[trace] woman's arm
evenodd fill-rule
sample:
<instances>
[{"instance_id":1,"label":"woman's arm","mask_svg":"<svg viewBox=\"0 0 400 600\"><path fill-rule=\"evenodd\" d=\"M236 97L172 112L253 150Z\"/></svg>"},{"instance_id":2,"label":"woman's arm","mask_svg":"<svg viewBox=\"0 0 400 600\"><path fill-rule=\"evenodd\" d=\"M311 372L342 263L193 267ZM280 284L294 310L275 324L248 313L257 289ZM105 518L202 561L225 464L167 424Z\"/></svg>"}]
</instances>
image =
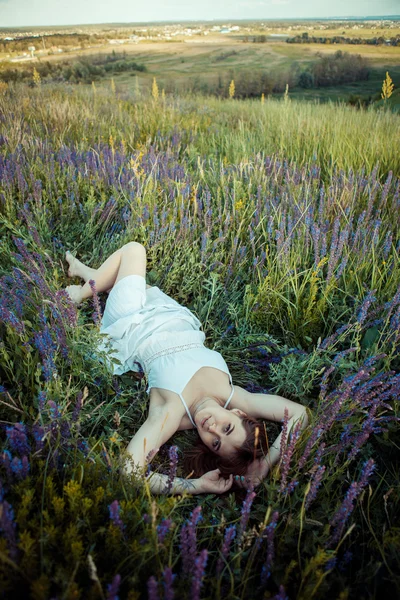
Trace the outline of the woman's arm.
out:
<instances>
[{"instance_id":1,"label":"woman's arm","mask_svg":"<svg viewBox=\"0 0 400 600\"><path fill-rule=\"evenodd\" d=\"M193 495L203 493L199 479L187 479L176 477L172 480L172 485L168 493L170 495L174 495L186 493ZM155 494L167 494L168 476L163 474L155 473L149 473L151 474L147 477L151 491Z\"/></svg>"},{"instance_id":2,"label":"woman's arm","mask_svg":"<svg viewBox=\"0 0 400 600\"><path fill-rule=\"evenodd\" d=\"M285 408L287 408L289 414L288 427L287 425L288 432L286 444L289 438L289 433L297 421L301 419L301 431L307 426L309 421L306 407L280 396L265 394L253 394L235 385L235 393L233 397L234 402L233 407L237 407L255 418L276 421L283 421ZM282 436L282 431L272 445L264 458L253 461L247 471L247 476L254 481L260 482L267 474L272 467L279 461Z\"/></svg>"},{"instance_id":3,"label":"woman's arm","mask_svg":"<svg viewBox=\"0 0 400 600\"><path fill-rule=\"evenodd\" d=\"M135 468L144 469L151 460L162 445L167 442L178 429L179 423L177 417L167 407L162 406L152 412L134 436L129 444L127 448L128 457L123 467L125 473L130 474ZM199 479L192 479L174 478L170 491L166 492L167 488L168 476L156 473L150 473L147 477L151 491L156 494L181 494L185 492L191 494L204 493L200 484ZM151 452L151 457L146 463L146 459Z\"/></svg>"},{"instance_id":4,"label":"woman's arm","mask_svg":"<svg viewBox=\"0 0 400 600\"><path fill-rule=\"evenodd\" d=\"M234 394L231 403L231 408L238 408L256 419L264 419L274 421L282 421L284 417L284 411L286 407L290 418L296 415L300 416L306 412L306 408L300 404L285 398L277 395L256 393L251 393L240 387L235 385L234 388Z\"/></svg>"}]
</instances>

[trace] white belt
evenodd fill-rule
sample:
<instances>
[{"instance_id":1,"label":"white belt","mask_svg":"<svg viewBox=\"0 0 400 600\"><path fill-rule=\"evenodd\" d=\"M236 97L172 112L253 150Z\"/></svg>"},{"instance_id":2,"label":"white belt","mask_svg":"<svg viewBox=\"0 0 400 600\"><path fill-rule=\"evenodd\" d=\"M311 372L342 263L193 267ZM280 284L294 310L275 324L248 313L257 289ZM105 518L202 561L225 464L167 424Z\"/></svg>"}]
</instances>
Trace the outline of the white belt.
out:
<instances>
[{"instance_id":1,"label":"white belt","mask_svg":"<svg viewBox=\"0 0 400 600\"><path fill-rule=\"evenodd\" d=\"M162 356L173 354L184 351L197 348L203 348L205 344L197 342L190 343L165 349L158 351L149 357L147 360L143 362L144 371L148 373L150 363L156 359Z\"/></svg>"}]
</instances>

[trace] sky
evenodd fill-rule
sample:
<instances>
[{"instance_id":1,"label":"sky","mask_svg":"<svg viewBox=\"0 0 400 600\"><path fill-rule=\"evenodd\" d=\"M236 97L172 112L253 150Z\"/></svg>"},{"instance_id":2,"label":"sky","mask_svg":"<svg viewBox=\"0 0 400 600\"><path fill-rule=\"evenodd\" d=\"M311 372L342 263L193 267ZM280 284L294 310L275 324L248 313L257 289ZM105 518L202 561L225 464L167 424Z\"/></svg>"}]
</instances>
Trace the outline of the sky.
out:
<instances>
[{"instance_id":1,"label":"sky","mask_svg":"<svg viewBox=\"0 0 400 600\"><path fill-rule=\"evenodd\" d=\"M0 27L44 26L113 23L133 23L157 21L213 20L220 20L298 18L339 17L353 16L358 17L381 15L400 15L400 0L313 0L204 0L200 2L196 0L115 0L111 2L104 0L0 0Z\"/></svg>"}]
</instances>

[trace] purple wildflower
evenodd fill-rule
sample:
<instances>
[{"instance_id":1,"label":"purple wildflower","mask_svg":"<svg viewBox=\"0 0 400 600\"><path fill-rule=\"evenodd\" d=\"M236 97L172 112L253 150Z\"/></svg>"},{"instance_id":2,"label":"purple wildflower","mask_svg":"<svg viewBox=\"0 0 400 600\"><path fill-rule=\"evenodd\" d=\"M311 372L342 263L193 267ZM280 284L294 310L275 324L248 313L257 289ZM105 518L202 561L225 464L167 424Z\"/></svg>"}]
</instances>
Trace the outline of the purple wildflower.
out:
<instances>
[{"instance_id":1,"label":"purple wildflower","mask_svg":"<svg viewBox=\"0 0 400 600\"><path fill-rule=\"evenodd\" d=\"M271 568L274 556L274 536L278 518L279 516L279 511L274 511L270 523L266 527L263 533L263 538L266 537L267 543L267 554L266 561L262 568L261 577L261 584L264 588L271 573Z\"/></svg>"},{"instance_id":2,"label":"purple wildflower","mask_svg":"<svg viewBox=\"0 0 400 600\"><path fill-rule=\"evenodd\" d=\"M110 515L110 518L113 524L121 529L121 531L125 528L124 524L120 517L120 508L118 500L115 500L108 506Z\"/></svg>"},{"instance_id":3,"label":"purple wildflower","mask_svg":"<svg viewBox=\"0 0 400 600\"><path fill-rule=\"evenodd\" d=\"M96 285L95 281L91 279L90 281L89 279L89 284L91 288L93 296L93 301L95 309L95 313L93 315L93 319L96 324L100 324L102 318L100 304L98 294L96 289Z\"/></svg>"},{"instance_id":4,"label":"purple wildflower","mask_svg":"<svg viewBox=\"0 0 400 600\"><path fill-rule=\"evenodd\" d=\"M363 470L359 482L352 482L343 502L330 521L330 525L336 527L331 537L325 546L330 546L335 545L340 538L346 522L353 510L355 500L367 483L369 478L376 466L373 459L370 459L364 463Z\"/></svg>"},{"instance_id":5,"label":"purple wildflower","mask_svg":"<svg viewBox=\"0 0 400 600\"><path fill-rule=\"evenodd\" d=\"M335 219L333 229L330 250L330 255L328 263L327 282L331 278L336 261L335 259L338 242L337 239L339 228L340 222L340 218L337 216Z\"/></svg>"},{"instance_id":6,"label":"purple wildflower","mask_svg":"<svg viewBox=\"0 0 400 600\"><path fill-rule=\"evenodd\" d=\"M21 459L15 456L11 462L11 469L14 474L18 480L22 480L26 478L29 472L30 468L29 461L26 455Z\"/></svg>"},{"instance_id":7,"label":"purple wildflower","mask_svg":"<svg viewBox=\"0 0 400 600\"><path fill-rule=\"evenodd\" d=\"M77 448L83 453L85 457L87 456L90 450L90 448L86 440L84 439L82 439L77 441Z\"/></svg>"},{"instance_id":8,"label":"purple wildflower","mask_svg":"<svg viewBox=\"0 0 400 600\"><path fill-rule=\"evenodd\" d=\"M286 448L282 452L282 444L281 447L281 460L282 464L281 477L281 485L279 491L281 493L289 494L295 488L295 484L291 485L290 489L285 487L290 464L292 456L294 451L295 445L300 435L301 431L301 421L299 420L296 424L293 430L290 441ZM285 412L287 410L285 407Z\"/></svg>"},{"instance_id":9,"label":"purple wildflower","mask_svg":"<svg viewBox=\"0 0 400 600\"><path fill-rule=\"evenodd\" d=\"M182 555L183 567L183 571L184 575L188 575L193 571L194 561L196 554L197 543L196 530L196 524L202 519L201 512L202 508L201 506L197 506L190 515L190 517L182 527L180 538L181 542L179 546Z\"/></svg>"},{"instance_id":10,"label":"purple wildflower","mask_svg":"<svg viewBox=\"0 0 400 600\"><path fill-rule=\"evenodd\" d=\"M52 400L48 400L47 403L50 408L50 413L51 419L58 419L62 416L60 411L60 407L56 404L56 402Z\"/></svg>"},{"instance_id":11,"label":"purple wildflower","mask_svg":"<svg viewBox=\"0 0 400 600\"><path fill-rule=\"evenodd\" d=\"M40 413L44 409L46 401L46 397L47 393L44 391L40 391L38 395L38 401L39 399L38 405L39 411Z\"/></svg>"},{"instance_id":12,"label":"purple wildflower","mask_svg":"<svg viewBox=\"0 0 400 600\"><path fill-rule=\"evenodd\" d=\"M313 222L311 226L311 233L313 241L314 247L314 262L316 266L319 262L320 258L319 257L319 244L320 234L321 232L318 226Z\"/></svg>"},{"instance_id":13,"label":"purple wildflower","mask_svg":"<svg viewBox=\"0 0 400 600\"><path fill-rule=\"evenodd\" d=\"M51 380L53 376L57 374L57 371L54 360L57 348L51 334L51 330L46 317L44 310L41 310L39 314L39 319L43 326L42 331L34 332L34 343L43 361L42 371L43 371L46 381Z\"/></svg>"},{"instance_id":14,"label":"purple wildflower","mask_svg":"<svg viewBox=\"0 0 400 600\"><path fill-rule=\"evenodd\" d=\"M205 549L203 549L195 560L195 565L193 575L191 591L191 600L200 600L200 590L202 586L206 568L208 557L208 551Z\"/></svg>"},{"instance_id":15,"label":"purple wildflower","mask_svg":"<svg viewBox=\"0 0 400 600\"><path fill-rule=\"evenodd\" d=\"M241 512L241 517L239 529L239 537L242 537L245 531L248 521L252 504L254 499L257 493L249 489L245 498Z\"/></svg>"},{"instance_id":16,"label":"purple wildflower","mask_svg":"<svg viewBox=\"0 0 400 600\"><path fill-rule=\"evenodd\" d=\"M169 452L170 464L169 462L170 468L166 488L166 494L168 494L172 487L174 479L176 475L178 459L178 446L173 446L169 448L168 454Z\"/></svg>"},{"instance_id":17,"label":"purple wildflower","mask_svg":"<svg viewBox=\"0 0 400 600\"><path fill-rule=\"evenodd\" d=\"M321 483L326 467L325 465L319 465L317 469L313 474L311 480L311 486L308 492L305 503L305 509L309 509L308 508L315 498L317 494L318 489Z\"/></svg>"},{"instance_id":18,"label":"purple wildflower","mask_svg":"<svg viewBox=\"0 0 400 600\"><path fill-rule=\"evenodd\" d=\"M17 333L22 334L25 330L24 326L14 314L13 312L4 307L5 306L0 305L0 320L6 324L10 325Z\"/></svg>"},{"instance_id":19,"label":"purple wildflower","mask_svg":"<svg viewBox=\"0 0 400 600\"><path fill-rule=\"evenodd\" d=\"M383 256L384 260L386 260L389 254L391 248L393 237L391 231L388 231L386 235L386 236L383 248Z\"/></svg>"},{"instance_id":20,"label":"purple wildflower","mask_svg":"<svg viewBox=\"0 0 400 600\"><path fill-rule=\"evenodd\" d=\"M369 307L372 303L372 302L376 301L376 297L373 294L377 291L375 290L371 291L369 291L367 295L364 299L358 312L357 317L357 321L362 325L366 318Z\"/></svg>"},{"instance_id":21,"label":"purple wildflower","mask_svg":"<svg viewBox=\"0 0 400 600\"><path fill-rule=\"evenodd\" d=\"M44 442L43 438L45 434L45 429L41 425L35 424L32 427L31 431L35 441L35 450L36 452L41 450L44 446Z\"/></svg>"},{"instance_id":22,"label":"purple wildflower","mask_svg":"<svg viewBox=\"0 0 400 600\"><path fill-rule=\"evenodd\" d=\"M333 364L335 364L339 362L341 358L342 358L347 355L358 350L358 348L357 347L353 347L348 349L347 349L336 354L333 360Z\"/></svg>"},{"instance_id":23,"label":"purple wildflower","mask_svg":"<svg viewBox=\"0 0 400 600\"><path fill-rule=\"evenodd\" d=\"M163 578L164 596L164 600L174 600L174 592L172 586L173 582L177 575L172 573L172 568L170 567L166 567L163 572Z\"/></svg>"},{"instance_id":24,"label":"purple wildflower","mask_svg":"<svg viewBox=\"0 0 400 600\"><path fill-rule=\"evenodd\" d=\"M64 316L65 315L68 325L73 328L77 326L78 314L76 305L73 302L65 289L63 290L58 290L55 294L55 296L60 315ZM61 302L64 298L66 306L63 306Z\"/></svg>"},{"instance_id":25,"label":"purple wildflower","mask_svg":"<svg viewBox=\"0 0 400 600\"><path fill-rule=\"evenodd\" d=\"M161 523L157 526L158 542L162 544L164 540L170 529L173 522L171 519L163 519Z\"/></svg>"},{"instance_id":26,"label":"purple wildflower","mask_svg":"<svg viewBox=\"0 0 400 600\"><path fill-rule=\"evenodd\" d=\"M346 324L337 329L335 333L328 337L324 339L321 343L319 347L321 350L324 349L328 349L336 340L340 335L352 327L352 324Z\"/></svg>"},{"instance_id":27,"label":"purple wildflower","mask_svg":"<svg viewBox=\"0 0 400 600\"><path fill-rule=\"evenodd\" d=\"M321 245L320 260L326 256L327 252L327 236L325 231L322 231L321 236Z\"/></svg>"},{"instance_id":28,"label":"purple wildflower","mask_svg":"<svg viewBox=\"0 0 400 600\"><path fill-rule=\"evenodd\" d=\"M107 585L107 595L106 600L119 600L118 592L121 581L121 577L118 573L114 578L111 584Z\"/></svg>"},{"instance_id":29,"label":"purple wildflower","mask_svg":"<svg viewBox=\"0 0 400 600\"><path fill-rule=\"evenodd\" d=\"M285 406L284 413L284 417L283 421L282 434L280 446L280 449L281 461L283 457L283 451L285 447L287 438L287 428L289 417L289 412L287 408Z\"/></svg>"},{"instance_id":30,"label":"purple wildflower","mask_svg":"<svg viewBox=\"0 0 400 600\"><path fill-rule=\"evenodd\" d=\"M11 447L14 452L18 452L20 456L23 456L30 453L31 449L27 438L25 425L21 422L20 422L11 427L6 427L6 435Z\"/></svg>"},{"instance_id":31,"label":"purple wildflower","mask_svg":"<svg viewBox=\"0 0 400 600\"><path fill-rule=\"evenodd\" d=\"M217 577L219 577L221 573L224 559L228 560L228 556L231 542L233 541L236 535L236 525L231 525L226 529L222 548L221 553L222 556L218 558L216 570Z\"/></svg>"},{"instance_id":32,"label":"purple wildflower","mask_svg":"<svg viewBox=\"0 0 400 600\"><path fill-rule=\"evenodd\" d=\"M148 595L148 600L159 600L158 588L158 584L157 581L154 576L151 576L148 581L147 583Z\"/></svg>"}]
</instances>

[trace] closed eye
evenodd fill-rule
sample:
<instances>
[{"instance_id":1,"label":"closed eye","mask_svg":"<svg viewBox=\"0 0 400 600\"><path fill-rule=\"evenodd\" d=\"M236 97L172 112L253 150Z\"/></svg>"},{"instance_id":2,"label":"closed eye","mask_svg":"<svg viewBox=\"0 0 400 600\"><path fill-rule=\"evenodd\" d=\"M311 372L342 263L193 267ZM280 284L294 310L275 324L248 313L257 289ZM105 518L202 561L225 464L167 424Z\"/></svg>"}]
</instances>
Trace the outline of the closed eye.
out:
<instances>
[{"instance_id":1,"label":"closed eye","mask_svg":"<svg viewBox=\"0 0 400 600\"><path fill-rule=\"evenodd\" d=\"M234 424L232 428L230 428L231 426L230 424L226 433L226 435L230 435L234 429L235 427L235 425ZM219 442L218 446L216 448L217 451L220 450L221 446L221 442Z\"/></svg>"}]
</instances>

